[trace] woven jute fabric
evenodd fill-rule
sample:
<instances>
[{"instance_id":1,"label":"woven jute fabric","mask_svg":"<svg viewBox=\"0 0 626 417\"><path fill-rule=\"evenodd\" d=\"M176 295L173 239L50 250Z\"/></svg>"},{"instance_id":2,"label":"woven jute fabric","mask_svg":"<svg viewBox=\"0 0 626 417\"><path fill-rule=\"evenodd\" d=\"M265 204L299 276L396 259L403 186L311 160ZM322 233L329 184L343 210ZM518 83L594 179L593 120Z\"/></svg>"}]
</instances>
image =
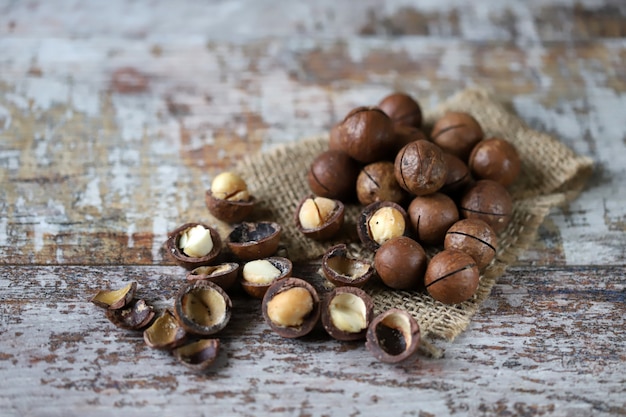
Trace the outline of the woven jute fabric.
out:
<instances>
[{"instance_id":1,"label":"woven jute fabric","mask_svg":"<svg viewBox=\"0 0 626 417\"><path fill-rule=\"evenodd\" d=\"M374 299L376 313L394 307L405 309L418 320L423 336L452 340L466 329L472 317L487 298L497 279L534 240L538 228L551 209L575 197L581 190L592 169L592 160L578 156L554 137L531 129L483 89L469 89L456 94L431 111L425 111L425 124L427 128L447 111L464 111L474 116L483 128L486 137L501 136L515 145L522 159L522 171L520 177L510 189L515 204L512 219L506 230L500 234L496 259L482 273L477 293L469 301L456 305L445 305L420 292L391 290L380 283L369 285L366 289ZM328 136L320 136L301 140L250 156L238 164L236 169L246 180L252 193L260 202L257 217L274 220L283 226L282 242L293 262L318 258L331 246L341 242L349 244L354 253L368 255L359 243L355 224L362 207L357 205L347 205L345 215L345 224L341 234L333 241L320 243L307 238L295 228L295 214L299 201L310 192L306 177L308 168L315 157L328 148Z\"/></svg>"}]
</instances>

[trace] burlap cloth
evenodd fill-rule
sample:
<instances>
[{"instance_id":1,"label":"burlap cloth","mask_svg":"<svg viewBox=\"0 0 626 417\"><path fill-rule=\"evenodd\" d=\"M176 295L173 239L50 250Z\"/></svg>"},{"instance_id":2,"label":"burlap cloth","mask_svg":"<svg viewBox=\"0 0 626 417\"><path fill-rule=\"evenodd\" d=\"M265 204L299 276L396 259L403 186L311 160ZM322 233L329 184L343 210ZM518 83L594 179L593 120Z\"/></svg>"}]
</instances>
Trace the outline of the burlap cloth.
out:
<instances>
[{"instance_id":1,"label":"burlap cloth","mask_svg":"<svg viewBox=\"0 0 626 417\"><path fill-rule=\"evenodd\" d=\"M409 311L417 320L425 337L452 340L468 327L471 319L488 296L497 279L505 270L534 239L538 228L551 208L574 198L581 190L592 169L592 162L589 158L577 156L574 152L551 136L531 129L488 93L480 89L469 89L456 94L431 111L425 111L425 126L429 126L447 111L464 111L473 115L483 127L486 137L495 136L506 138L516 146L522 160L522 170L519 180L510 188L514 201L514 210L511 223L499 237L498 252L494 261L482 274L478 291L472 299L459 305L445 305L420 292L390 290L379 283L365 287L374 300L376 313L395 306ZM346 207L346 231L335 241L318 243L303 236L294 225L294 214L300 199L310 192L306 178L309 165L319 153L327 149L328 136L296 141L249 157L239 163L235 170L245 178L253 195L260 200L260 216L278 222L284 227L282 240L292 261L301 261L320 257L331 245L340 242L352 243L352 248L358 252L360 245L354 229L356 219L362 208L356 205Z\"/></svg>"}]
</instances>

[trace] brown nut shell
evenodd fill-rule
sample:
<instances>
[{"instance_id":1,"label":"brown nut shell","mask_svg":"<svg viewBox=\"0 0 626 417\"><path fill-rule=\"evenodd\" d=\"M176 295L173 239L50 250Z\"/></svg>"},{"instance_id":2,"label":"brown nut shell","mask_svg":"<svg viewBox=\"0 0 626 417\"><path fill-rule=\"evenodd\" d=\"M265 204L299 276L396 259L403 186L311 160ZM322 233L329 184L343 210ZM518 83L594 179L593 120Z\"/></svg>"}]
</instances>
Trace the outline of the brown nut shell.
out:
<instances>
[{"instance_id":1,"label":"brown nut shell","mask_svg":"<svg viewBox=\"0 0 626 417\"><path fill-rule=\"evenodd\" d=\"M395 160L395 176L400 186L415 196L431 194L437 191L444 185L447 175L447 167L444 159L442 150L436 145L426 140L418 140L408 144L401 149L398 153Z\"/></svg>"},{"instance_id":2,"label":"brown nut shell","mask_svg":"<svg viewBox=\"0 0 626 417\"><path fill-rule=\"evenodd\" d=\"M303 205L307 200L316 197L312 195L308 195L301 200L298 205L295 214L295 223L298 230L307 237L319 241L323 241L331 239L339 233L344 223L344 219L345 207L342 201L338 200L334 200L336 206L331 216L321 225L315 228L304 228L300 222L298 217Z\"/></svg>"},{"instance_id":3,"label":"brown nut shell","mask_svg":"<svg viewBox=\"0 0 626 417\"><path fill-rule=\"evenodd\" d=\"M272 222L245 222L235 226L227 238L227 245L234 255L240 259L245 260L251 260L264 258L272 256L277 250L279 245L282 228L278 223Z\"/></svg>"},{"instance_id":4,"label":"brown nut shell","mask_svg":"<svg viewBox=\"0 0 626 417\"><path fill-rule=\"evenodd\" d=\"M454 155L447 153L443 154L447 169L447 173L445 183L439 191L455 199L460 196L473 179L470 173L470 171L466 163Z\"/></svg>"},{"instance_id":5,"label":"brown nut shell","mask_svg":"<svg viewBox=\"0 0 626 417\"><path fill-rule=\"evenodd\" d=\"M322 270L326 278L333 284L338 287L346 286L357 287L361 287L367 283L374 275L374 269L370 262L348 256L347 251L347 246L344 244L339 244L328 249L325 253L322 259Z\"/></svg>"},{"instance_id":6,"label":"brown nut shell","mask_svg":"<svg viewBox=\"0 0 626 417\"><path fill-rule=\"evenodd\" d=\"M199 266L204 266L212 264L220 253L222 246L222 241L217 231L213 228L207 225L200 223L195 223L191 222L182 225L170 233L166 242L166 247L169 254L177 264L188 270L194 269ZM179 240L184 231L197 225L201 225L210 232L211 238L213 242L213 248L207 255L200 257L191 257L182 252L179 246Z\"/></svg>"},{"instance_id":7,"label":"brown nut shell","mask_svg":"<svg viewBox=\"0 0 626 417\"><path fill-rule=\"evenodd\" d=\"M370 296L360 288L354 287L337 287L324 297L321 307L321 320L324 328L328 334L336 340L345 341L351 341L364 339L368 328L373 318L374 303Z\"/></svg>"},{"instance_id":8,"label":"brown nut shell","mask_svg":"<svg viewBox=\"0 0 626 417\"><path fill-rule=\"evenodd\" d=\"M291 261L288 258L275 256L274 257L264 258L280 271L280 276L273 278L272 282L264 283L257 283L248 281L244 278L242 272L240 283L244 291L249 295L255 298L262 299L269 287L278 280L290 277L292 273L293 266Z\"/></svg>"},{"instance_id":9,"label":"brown nut shell","mask_svg":"<svg viewBox=\"0 0 626 417\"><path fill-rule=\"evenodd\" d=\"M151 348L163 350L170 350L182 344L186 340L187 332L181 327L173 313L168 308L147 328L144 330L143 335L144 340L147 346Z\"/></svg>"},{"instance_id":10,"label":"brown nut shell","mask_svg":"<svg viewBox=\"0 0 626 417\"><path fill-rule=\"evenodd\" d=\"M404 125L394 125L393 156L392 160L400 150L409 143L413 142L417 140L428 140L428 139L424 132L420 128Z\"/></svg>"},{"instance_id":11,"label":"brown nut shell","mask_svg":"<svg viewBox=\"0 0 626 417\"><path fill-rule=\"evenodd\" d=\"M340 150L332 149L318 155L313 161L310 166L307 175L307 181L312 192L317 196L340 200L346 202L354 199L356 179L360 169L359 164L346 153Z\"/></svg>"},{"instance_id":12,"label":"brown nut shell","mask_svg":"<svg viewBox=\"0 0 626 417\"><path fill-rule=\"evenodd\" d=\"M239 201L216 198L209 188L205 193L205 203L209 211L214 217L227 223L238 223L249 217L253 210L257 202L254 196L250 196L249 200L245 201Z\"/></svg>"},{"instance_id":13,"label":"brown nut shell","mask_svg":"<svg viewBox=\"0 0 626 417\"><path fill-rule=\"evenodd\" d=\"M521 159L514 145L504 139L498 138L490 138L479 142L475 145L469 157L468 165L473 175L478 179L488 179L496 181L506 187L510 185L516 180L520 173L521 169Z\"/></svg>"},{"instance_id":14,"label":"brown nut shell","mask_svg":"<svg viewBox=\"0 0 626 417\"><path fill-rule=\"evenodd\" d=\"M393 143L393 125L391 119L380 109L376 107L359 107L352 110L344 119L341 125L339 139L339 143L340 149L346 153L352 158L359 162L367 164L382 159L381 157L388 153L390 143Z\"/></svg>"},{"instance_id":15,"label":"brown nut shell","mask_svg":"<svg viewBox=\"0 0 626 417\"><path fill-rule=\"evenodd\" d=\"M100 307L113 310L122 308L129 304L134 298L137 287L137 282L134 281L127 284L122 288L114 290L100 290L89 300L94 304Z\"/></svg>"},{"instance_id":16,"label":"brown nut shell","mask_svg":"<svg viewBox=\"0 0 626 417\"><path fill-rule=\"evenodd\" d=\"M209 281L194 281L186 284L180 289L176 295L174 302L174 313L180 325L189 333L204 336L215 334L224 328L229 322L231 315L232 303L230 298L223 289L216 284Z\"/></svg>"},{"instance_id":17,"label":"brown nut shell","mask_svg":"<svg viewBox=\"0 0 626 417\"><path fill-rule=\"evenodd\" d=\"M123 308L114 310L106 310L105 315L113 324L120 328L128 330L139 330L149 325L155 314L152 306L146 304L145 300L139 299L141 300L135 300Z\"/></svg>"},{"instance_id":18,"label":"brown nut shell","mask_svg":"<svg viewBox=\"0 0 626 417\"><path fill-rule=\"evenodd\" d=\"M400 204L407 198L407 193L398 183L395 177L394 170L394 163L389 161L380 161L366 165L360 172L356 182L357 198L361 204L366 205L379 201L391 201Z\"/></svg>"},{"instance_id":19,"label":"brown nut shell","mask_svg":"<svg viewBox=\"0 0 626 417\"><path fill-rule=\"evenodd\" d=\"M395 223L399 227L397 228L403 227L403 232L394 233L394 237L398 235L408 235L410 232L410 219L404 208L395 203L387 201L383 201L370 204L363 209L357 221L357 231L359 238L365 247L375 252L380 247L380 243L378 243L372 235L372 231L370 227L370 219L376 214L378 210L387 207L397 210L404 223L403 225Z\"/></svg>"},{"instance_id":20,"label":"brown nut shell","mask_svg":"<svg viewBox=\"0 0 626 417\"><path fill-rule=\"evenodd\" d=\"M459 205L459 211L462 218L474 218L482 220L492 227L496 233L502 232L508 225L511 219L513 208L513 203L511 195L504 186L497 182L492 180L479 180L467 190L461 199Z\"/></svg>"},{"instance_id":21,"label":"brown nut shell","mask_svg":"<svg viewBox=\"0 0 626 417\"><path fill-rule=\"evenodd\" d=\"M321 310L320 305L320 300L317 292L313 286L301 278L291 277L277 281L269 287L262 300L262 314L266 322L274 332L283 337L288 338L296 338L304 336L312 331L316 325L320 317ZM268 312L268 304L276 297L288 291L297 288L301 288L307 291L311 297L312 307L310 311L302 318L302 324L291 326L285 326L275 323L270 317L271 313ZM287 309L297 306L284 306Z\"/></svg>"},{"instance_id":22,"label":"brown nut shell","mask_svg":"<svg viewBox=\"0 0 626 417\"><path fill-rule=\"evenodd\" d=\"M411 202L407 210L416 240L426 245L435 246L443 244L446 232L455 222L459 220L459 215L457 207L454 201L448 196L439 192L427 195L415 197Z\"/></svg>"},{"instance_id":23,"label":"brown nut shell","mask_svg":"<svg viewBox=\"0 0 626 417\"><path fill-rule=\"evenodd\" d=\"M444 242L444 249L456 249L467 253L473 258L480 270L484 269L495 257L497 249L497 237L495 232L488 224L481 220L477 219L463 219L453 224L447 232Z\"/></svg>"},{"instance_id":24,"label":"brown nut shell","mask_svg":"<svg viewBox=\"0 0 626 417\"><path fill-rule=\"evenodd\" d=\"M236 283L239 270L239 264L235 262L231 262L212 266L201 266L193 269L187 272L186 277L187 281L205 280L210 281L218 285L225 290L229 290Z\"/></svg>"},{"instance_id":25,"label":"brown nut shell","mask_svg":"<svg viewBox=\"0 0 626 417\"><path fill-rule=\"evenodd\" d=\"M376 252L374 260L374 266L378 275L385 285L391 288L401 290L423 290L424 286L424 275L428 261L428 259L424 249L417 241L405 236L401 236L392 239L384 243Z\"/></svg>"},{"instance_id":26,"label":"brown nut shell","mask_svg":"<svg viewBox=\"0 0 626 417\"><path fill-rule=\"evenodd\" d=\"M448 249L440 252L431 258L426 271L425 278L425 285L428 292L433 298L445 304L458 304L470 299L475 293L479 284L479 271L475 261L472 257L464 252L453 249Z\"/></svg>"},{"instance_id":27,"label":"brown nut shell","mask_svg":"<svg viewBox=\"0 0 626 417\"><path fill-rule=\"evenodd\" d=\"M382 313L373 319L366 333L366 347L375 358L381 362L394 364L399 363L408 363L416 360L421 337L418 323L408 312L395 308L393 308Z\"/></svg>"},{"instance_id":28,"label":"brown nut shell","mask_svg":"<svg viewBox=\"0 0 626 417\"><path fill-rule=\"evenodd\" d=\"M179 360L183 365L196 372L202 372L208 369L215 361L219 355L220 347L220 339L201 339L177 348L172 351L173 356Z\"/></svg>"},{"instance_id":29,"label":"brown nut shell","mask_svg":"<svg viewBox=\"0 0 626 417\"><path fill-rule=\"evenodd\" d=\"M468 113L462 112L448 112L436 122L431 133L431 139L436 144L445 152L453 154L465 162L467 162L469 155L476 144L483 139L484 134L482 128L475 118Z\"/></svg>"},{"instance_id":30,"label":"brown nut shell","mask_svg":"<svg viewBox=\"0 0 626 417\"><path fill-rule=\"evenodd\" d=\"M415 99L406 93L399 92L395 92L382 99L378 106L382 110L389 116L395 125L405 125L419 128L422 123L422 114L421 107Z\"/></svg>"}]
</instances>

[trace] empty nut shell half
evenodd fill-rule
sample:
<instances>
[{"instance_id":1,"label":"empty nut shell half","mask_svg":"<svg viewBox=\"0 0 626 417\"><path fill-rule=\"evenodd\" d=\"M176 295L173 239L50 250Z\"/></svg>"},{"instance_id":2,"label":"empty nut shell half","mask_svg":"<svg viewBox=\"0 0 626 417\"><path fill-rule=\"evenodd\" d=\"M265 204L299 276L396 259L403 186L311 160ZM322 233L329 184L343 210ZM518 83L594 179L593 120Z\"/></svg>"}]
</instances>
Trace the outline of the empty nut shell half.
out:
<instances>
[{"instance_id":1,"label":"empty nut shell half","mask_svg":"<svg viewBox=\"0 0 626 417\"><path fill-rule=\"evenodd\" d=\"M393 308L382 313L374 318L368 328L366 336L366 346L373 356L380 361L387 363L394 363L407 362L415 360L420 342L420 329L418 324L414 318L407 312L399 309Z\"/></svg>"},{"instance_id":2,"label":"empty nut shell half","mask_svg":"<svg viewBox=\"0 0 626 417\"><path fill-rule=\"evenodd\" d=\"M381 201L370 204L363 209L357 221L357 231L359 238L366 248L375 251L386 241L398 236L408 235L410 231L410 222L408 214L403 207L395 203L388 201Z\"/></svg>"},{"instance_id":3,"label":"empty nut shell half","mask_svg":"<svg viewBox=\"0 0 626 417\"><path fill-rule=\"evenodd\" d=\"M262 314L266 322L275 333L286 338L295 338L303 336L311 332L316 325L320 317L320 301L316 289L303 279L291 277L276 282L269 287L263 298L262 305Z\"/></svg>"},{"instance_id":4,"label":"empty nut shell half","mask_svg":"<svg viewBox=\"0 0 626 417\"><path fill-rule=\"evenodd\" d=\"M204 280L210 281L220 286L222 289L227 290L231 288L236 283L240 267L238 263L232 262L230 263L225 263L213 266L202 266L195 268L187 273L186 278L189 281Z\"/></svg>"},{"instance_id":5,"label":"empty nut shell half","mask_svg":"<svg viewBox=\"0 0 626 417\"><path fill-rule=\"evenodd\" d=\"M209 281L195 281L187 284L177 292L174 304L175 309L174 313L180 324L186 331L193 334L205 336L215 334L224 328L230 320L232 305L231 299L221 287Z\"/></svg>"},{"instance_id":6,"label":"empty nut shell half","mask_svg":"<svg viewBox=\"0 0 626 417\"><path fill-rule=\"evenodd\" d=\"M333 284L338 287L347 286L356 287L360 287L364 285L371 279L374 274L374 268L370 262L348 256L347 251L347 246L344 244L339 244L327 250L322 259L322 270L326 278Z\"/></svg>"},{"instance_id":7,"label":"empty nut shell half","mask_svg":"<svg viewBox=\"0 0 626 417\"><path fill-rule=\"evenodd\" d=\"M201 372L206 370L214 363L218 356L220 349L220 343L219 339L202 339L177 348L172 351L173 355L182 363L189 368L197 372Z\"/></svg>"},{"instance_id":8,"label":"empty nut shell half","mask_svg":"<svg viewBox=\"0 0 626 417\"><path fill-rule=\"evenodd\" d=\"M139 330L147 326L151 321L155 315L152 306L146 304L145 300L137 300L120 309L114 310L106 310L105 316L115 325L120 328L128 330Z\"/></svg>"},{"instance_id":9,"label":"empty nut shell half","mask_svg":"<svg viewBox=\"0 0 626 417\"><path fill-rule=\"evenodd\" d=\"M331 200L335 205L331 212L328 216L323 216L318 212L320 216L319 225L311 228L304 227L300 219L304 206L312 200L315 201L315 196L309 195L302 199L298 205L295 216L295 223L298 230L306 236L314 240L323 241L333 238L341 229L344 223L344 204L339 200Z\"/></svg>"},{"instance_id":10,"label":"empty nut shell half","mask_svg":"<svg viewBox=\"0 0 626 417\"><path fill-rule=\"evenodd\" d=\"M285 278L290 277L292 272L292 263L289 259L282 257L271 257L263 259L250 261L243 267L241 275L241 286L246 293L255 298L262 299L269 287L278 280Z\"/></svg>"},{"instance_id":11,"label":"empty nut shell half","mask_svg":"<svg viewBox=\"0 0 626 417\"><path fill-rule=\"evenodd\" d=\"M199 266L203 266L210 265L217 257L220 254L222 245L221 239L217 231L210 226L200 223L187 223L172 231L169 235L166 243L167 251L177 264L189 270L193 269ZM200 226L209 231L212 244L211 250L205 256L195 257L186 255L180 247L180 240L182 235L188 230L196 226Z\"/></svg>"},{"instance_id":12,"label":"empty nut shell half","mask_svg":"<svg viewBox=\"0 0 626 417\"><path fill-rule=\"evenodd\" d=\"M205 193L205 203L209 211L214 217L227 223L238 223L249 217L255 206L257 201L252 195L250 199L245 201L241 200L237 201L220 198L215 197L209 188Z\"/></svg>"},{"instance_id":13,"label":"empty nut shell half","mask_svg":"<svg viewBox=\"0 0 626 417\"><path fill-rule=\"evenodd\" d=\"M243 260L251 260L270 257L276 252L279 244L282 228L278 223L272 222L245 222L235 226L227 238L227 245L236 257Z\"/></svg>"},{"instance_id":14,"label":"empty nut shell half","mask_svg":"<svg viewBox=\"0 0 626 417\"><path fill-rule=\"evenodd\" d=\"M147 346L155 349L170 350L180 345L185 341L187 334L185 330L181 327L173 313L168 308L148 328L144 330L143 335L144 340Z\"/></svg>"},{"instance_id":15,"label":"empty nut shell half","mask_svg":"<svg viewBox=\"0 0 626 417\"><path fill-rule=\"evenodd\" d=\"M374 304L371 298L366 292L359 288L353 287L337 287L326 296L322 302L321 315L322 324L324 328L330 336L338 340L345 341L351 341L364 339L369 325L372 321Z\"/></svg>"},{"instance_id":16,"label":"empty nut shell half","mask_svg":"<svg viewBox=\"0 0 626 417\"><path fill-rule=\"evenodd\" d=\"M137 282L132 282L119 289L115 290L100 290L90 300L91 302L100 307L113 310L122 308L129 304L133 300L137 286Z\"/></svg>"}]
</instances>

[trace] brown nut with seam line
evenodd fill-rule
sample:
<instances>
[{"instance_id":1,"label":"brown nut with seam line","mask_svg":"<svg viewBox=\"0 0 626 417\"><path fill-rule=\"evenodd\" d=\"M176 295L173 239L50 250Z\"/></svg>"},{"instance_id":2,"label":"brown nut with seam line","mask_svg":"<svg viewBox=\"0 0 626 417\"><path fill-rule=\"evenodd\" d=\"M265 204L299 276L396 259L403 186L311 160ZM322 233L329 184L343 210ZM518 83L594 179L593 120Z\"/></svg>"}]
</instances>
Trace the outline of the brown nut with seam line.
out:
<instances>
[{"instance_id":1,"label":"brown nut with seam line","mask_svg":"<svg viewBox=\"0 0 626 417\"><path fill-rule=\"evenodd\" d=\"M426 140L417 140L406 145L399 151L395 159L394 166L396 179L400 186L415 196L431 194L437 191L444 185L447 175L447 167L444 159L442 150L436 145Z\"/></svg>"},{"instance_id":2,"label":"brown nut with seam line","mask_svg":"<svg viewBox=\"0 0 626 417\"><path fill-rule=\"evenodd\" d=\"M340 150L328 150L315 157L310 166L307 175L307 181L312 192L317 196L340 200L346 202L354 199L356 179L360 169L359 164L346 153Z\"/></svg>"},{"instance_id":3,"label":"brown nut with seam line","mask_svg":"<svg viewBox=\"0 0 626 417\"><path fill-rule=\"evenodd\" d=\"M497 249L497 237L495 232L488 224L481 220L477 219L463 219L453 224L447 232L444 242L444 249L455 249L463 251L472 256L480 270L484 269L495 257Z\"/></svg>"},{"instance_id":4,"label":"brown nut with seam line","mask_svg":"<svg viewBox=\"0 0 626 417\"><path fill-rule=\"evenodd\" d=\"M467 162L469 156L475 145L483 139L484 134L482 128L476 119L468 113L462 112L447 112L444 116L437 120L431 133L431 139L436 144L445 152L450 153L456 156L464 162Z\"/></svg>"},{"instance_id":5,"label":"brown nut with seam line","mask_svg":"<svg viewBox=\"0 0 626 417\"><path fill-rule=\"evenodd\" d=\"M472 257L464 252L454 249L446 249L433 256L430 261L425 274L425 284L427 291L434 299L446 304L457 304L469 300L475 293L479 284L479 271L475 261Z\"/></svg>"},{"instance_id":6,"label":"brown nut with seam line","mask_svg":"<svg viewBox=\"0 0 626 417\"><path fill-rule=\"evenodd\" d=\"M496 181L506 187L510 185L516 180L520 173L521 169L521 159L514 145L507 141L501 138L490 138L479 142L474 147L469 157L468 165L475 178L482 179L488 179Z\"/></svg>"},{"instance_id":7,"label":"brown nut with seam line","mask_svg":"<svg viewBox=\"0 0 626 417\"><path fill-rule=\"evenodd\" d=\"M346 116L341 124L338 142L340 149L346 153L352 158L359 162L367 164L382 159L381 156L387 154L394 135L392 122L388 115L379 108L375 107L359 107L354 109Z\"/></svg>"},{"instance_id":8,"label":"brown nut with seam line","mask_svg":"<svg viewBox=\"0 0 626 417\"><path fill-rule=\"evenodd\" d=\"M397 182L394 172L394 163L389 161L379 161L366 165L360 172L356 182L357 198L361 204L366 205L379 201L391 201L400 204L407 198L407 193Z\"/></svg>"},{"instance_id":9,"label":"brown nut with seam line","mask_svg":"<svg viewBox=\"0 0 626 417\"><path fill-rule=\"evenodd\" d=\"M474 218L482 220L492 227L496 233L500 233L507 227L511 220L513 209L513 203L511 195L504 186L497 182L492 180L479 180L467 190L461 199L459 205L459 211L462 218Z\"/></svg>"},{"instance_id":10,"label":"brown nut with seam line","mask_svg":"<svg viewBox=\"0 0 626 417\"><path fill-rule=\"evenodd\" d=\"M454 201L448 196L442 193L437 192L429 195L415 197L411 202L407 210L416 240L424 245L437 246L442 245L447 231L455 222L459 220L459 215L457 207Z\"/></svg>"},{"instance_id":11,"label":"brown nut with seam line","mask_svg":"<svg viewBox=\"0 0 626 417\"><path fill-rule=\"evenodd\" d=\"M376 252L374 260L374 266L378 275L384 284L392 289L405 290L424 290L424 276L428 261L426 253L422 246L414 240L405 236L399 236L384 243Z\"/></svg>"},{"instance_id":12,"label":"brown nut with seam line","mask_svg":"<svg viewBox=\"0 0 626 417\"><path fill-rule=\"evenodd\" d=\"M419 103L412 97L408 94L400 92L395 92L383 98L377 106L386 113L391 119L394 125L405 125L419 128L422 123L422 112Z\"/></svg>"}]
</instances>

